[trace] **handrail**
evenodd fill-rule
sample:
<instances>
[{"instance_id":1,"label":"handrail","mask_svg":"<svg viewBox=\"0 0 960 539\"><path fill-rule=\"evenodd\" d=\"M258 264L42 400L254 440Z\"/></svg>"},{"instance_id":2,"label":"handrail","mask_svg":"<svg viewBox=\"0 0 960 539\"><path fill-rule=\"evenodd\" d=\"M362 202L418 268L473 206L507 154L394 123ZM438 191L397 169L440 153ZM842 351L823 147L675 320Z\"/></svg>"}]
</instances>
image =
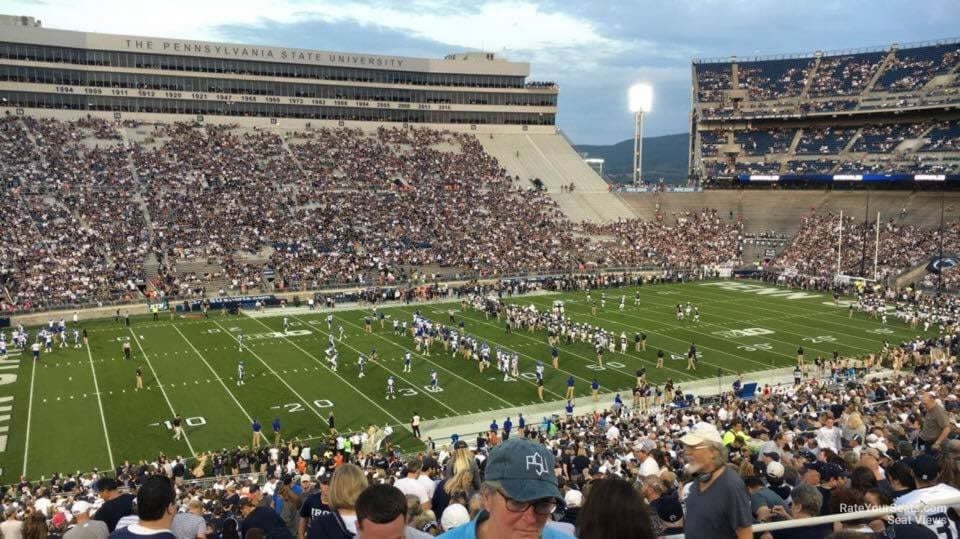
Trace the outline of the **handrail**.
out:
<instances>
[{"instance_id":1,"label":"handrail","mask_svg":"<svg viewBox=\"0 0 960 539\"><path fill-rule=\"evenodd\" d=\"M693 58L693 64L732 63L767 61L772 60L792 59L813 58L817 56L826 57L844 56L877 52L887 52L892 50L903 51L907 49L911 49L942 45L948 45L960 42L960 37L906 43L902 44L894 43L882 46L870 46L851 49L840 49L828 51L820 51L797 53L787 53L764 55L742 56L731 55L724 57L702 58Z\"/></svg>"},{"instance_id":2,"label":"handrail","mask_svg":"<svg viewBox=\"0 0 960 539\"><path fill-rule=\"evenodd\" d=\"M752 532L755 533L792 528L797 528L855 520L859 520L878 517L883 517L887 515L906 512L923 513L926 508L955 505L960 503L960 496L953 496L936 500L928 503L924 502L902 506L885 506L875 509L798 519L792 519L781 521L757 524L752 527ZM678 539L683 539L686 535L674 535Z\"/></svg>"}]
</instances>

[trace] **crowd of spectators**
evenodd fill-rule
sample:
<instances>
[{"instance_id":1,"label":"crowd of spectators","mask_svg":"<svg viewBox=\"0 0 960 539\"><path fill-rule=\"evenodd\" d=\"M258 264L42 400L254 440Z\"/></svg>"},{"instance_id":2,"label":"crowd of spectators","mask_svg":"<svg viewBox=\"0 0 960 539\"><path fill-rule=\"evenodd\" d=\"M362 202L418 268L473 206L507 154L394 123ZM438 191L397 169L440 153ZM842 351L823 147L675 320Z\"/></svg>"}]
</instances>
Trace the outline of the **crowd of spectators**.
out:
<instances>
[{"instance_id":1,"label":"crowd of spectators","mask_svg":"<svg viewBox=\"0 0 960 539\"><path fill-rule=\"evenodd\" d=\"M146 508L157 480L173 486L170 502L175 509L163 525L176 537L247 537L252 528L269 537L331 538L330 519L339 516L349 532L362 534L362 497L370 485L391 485L409 498L404 525L432 536L467 524L481 512L496 512L487 489L503 474L501 458L526 459L531 451L543 452L544 474L557 477L557 492L543 523L550 532L582 537L649 537L697 533L706 520L722 528L717 537L734 537L734 531L766 522L801 519L893 504L897 519L879 517L842 524L841 528L901 534L922 527L956 529L956 517L929 506L919 515L905 506L960 495L960 450L956 366L957 340L949 328L940 337L876 348L877 361L865 361L866 356L816 360L801 383L762 387L753 401L736 398L737 387L680 409L667 404L617 405L578 416L532 418L513 431L494 422L490 431L439 441L425 439L426 449L417 454L399 455L375 426L362 433L336 434L313 441L287 441L259 449L238 448L201 456L195 461L161 455L150 461L126 462L110 473L58 474L39 482L24 480L5 489L3 535L21 530L28 536L104 537L125 527L136 533L153 520ZM597 523L597 494L618 491L617 504L638 495L637 500L619 508L646 529L622 536L608 520ZM704 507L704 483L716 486L718 508ZM833 527L802 527L803 537L828 537ZM897 369L885 370L901 350L908 359ZM932 303L932 297L905 293L902 299ZM513 456L494 455L498 446ZM795 536L772 531L773 538ZM408 530L406 536L427 537Z\"/></svg>"},{"instance_id":2,"label":"crowd of spectators","mask_svg":"<svg viewBox=\"0 0 960 539\"><path fill-rule=\"evenodd\" d=\"M939 252L940 246L939 228L932 228L895 223L891 220L880 224L879 245L875 245L876 236L875 223L864 223L862 219L844 215L841 240L839 216L831 214L815 214L802 217L800 229L793 240L774 262L774 267L787 274L826 279L837 273L837 246L839 241L842 247L841 273L859 274L862 263L869 269L871 278L875 251L878 247L878 279L883 280L889 277L894 277L920 263L925 263L932 254ZM957 252L960 248L960 223L950 223L945 231L943 248L945 252Z\"/></svg>"},{"instance_id":3,"label":"crowd of spectators","mask_svg":"<svg viewBox=\"0 0 960 539\"><path fill-rule=\"evenodd\" d=\"M882 63L886 53L881 52L851 55L822 57L810 83L808 94L811 97L838 96L856 95L863 91L870 80Z\"/></svg>"},{"instance_id":4,"label":"crowd of spectators","mask_svg":"<svg viewBox=\"0 0 960 539\"><path fill-rule=\"evenodd\" d=\"M277 289L310 289L336 282L370 283L389 274L396 276L411 268L444 268L489 275L521 271L639 264L671 266L721 262L736 258L735 231L692 213L673 225L633 220L600 227L569 222L550 195L523 187L488 154L474 136L428 129L381 129L371 133L350 129L314 129L286 134L228 124L117 124L87 117L69 123L48 119L7 117L0 122L0 147L8 180L0 207L8 232L0 260L0 298L5 310L134 300L146 293L172 298L193 297L225 288L226 294L265 290L264 270L268 270ZM590 238L593 233L614 236L615 242Z\"/></svg>"},{"instance_id":5,"label":"crowd of spectators","mask_svg":"<svg viewBox=\"0 0 960 539\"><path fill-rule=\"evenodd\" d=\"M672 213L670 217L675 222L672 226L636 219L621 220L605 225L583 223L581 228L584 232L612 239L605 241L599 238L595 243L587 244L581 258L591 261L591 267L651 265L694 268L706 265L721 265L739 260L741 252L738 238L742 228L741 223L732 223L725 219L713 208Z\"/></svg>"}]
</instances>

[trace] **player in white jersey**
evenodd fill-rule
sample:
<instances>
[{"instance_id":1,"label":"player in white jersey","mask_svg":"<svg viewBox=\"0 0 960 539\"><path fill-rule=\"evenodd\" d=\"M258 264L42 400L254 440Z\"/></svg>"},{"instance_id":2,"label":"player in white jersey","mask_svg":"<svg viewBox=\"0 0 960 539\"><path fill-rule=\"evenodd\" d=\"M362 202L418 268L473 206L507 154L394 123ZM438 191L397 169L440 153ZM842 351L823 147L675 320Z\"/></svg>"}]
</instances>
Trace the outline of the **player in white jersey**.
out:
<instances>
[{"instance_id":1,"label":"player in white jersey","mask_svg":"<svg viewBox=\"0 0 960 539\"><path fill-rule=\"evenodd\" d=\"M431 380L430 384L433 389L434 387L434 391L440 390L439 389L439 385L438 376L436 370L431 370Z\"/></svg>"},{"instance_id":2,"label":"player in white jersey","mask_svg":"<svg viewBox=\"0 0 960 539\"><path fill-rule=\"evenodd\" d=\"M244 361L240 360L238 364L237 371L237 385L240 386L245 385L244 379L245 369Z\"/></svg>"},{"instance_id":3,"label":"player in white jersey","mask_svg":"<svg viewBox=\"0 0 960 539\"><path fill-rule=\"evenodd\" d=\"M387 378L386 395L386 399L396 399L395 390L395 381L392 375Z\"/></svg>"},{"instance_id":4,"label":"player in white jersey","mask_svg":"<svg viewBox=\"0 0 960 539\"><path fill-rule=\"evenodd\" d=\"M689 318L691 314L691 304L688 302L685 307L684 311L685 317Z\"/></svg>"},{"instance_id":5,"label":"player in white jersey","mask_svg":"<svg viewBox=\"0 0 960 539\"><path fill-rule=\"evenodd\" d=\"M634 303L635 306L639 306L640 304L640 294L638 290L635 294Z\"/></svg>"},{"instance_id":6,"label":"player in white jersey","mask_svg":"<svg viewBox=\"0 0 960 539\"><path fill-rule=\"evenodd\" d=\"M335 350L333 354L329 359L329 362L331 366L331 368L335 373L338 369L338 355Z\"/></svg>"},{"instance_id":7,"label":"player in white jersey","mask_svg":"<svg viewBox=\"0 0 960 539\"><path fill-rule=\"evenodd\" d=\"M332 331L333 327L333 315L332 313L328 313L326 317L326 322L328 327L328 331Z\"/></svg>"},{"instance_id":8,"label":"player in white jersey","mask_svg":"<svg viewBox=\"0 0 960 539\"><path fill-rule=\"evenodd\" d=\"M627 337L625 332L622 332L620 336L620 353L622 354L626 354L627 352Z\"/></svg>"},{"instance_id":9,"label":"player in white jersey","mask_svg":"<svg viewBox=\"0 0 960 539\"><path fill-rule=\"evenodd\" d=\"M683 312L681 304L677 304L676 309L676 318L678 321L683 319Z\"/></svg>"},{"instance_id":10,"label":"player in white jersey","mask_svg":"<svg viewBox=\"0 0 960 539\"><path fill-rule=\"evenodd\" d=\"M74 348L77 349L81 348L80 331L75 327L73 330Z\"/></svg>"},{"instance_id":11,"label":"player in white jersey","mask_svg":"<svg viewBox=\"0 0 960 539\"><path fill-rule=\"evenodd\" d=\"M46 351L48 353L52 352L53 342L53 338L52 333L48 333L50 332L44 334L44 339Z\"/></svg>"},{"instance_id":12,"label":"player in white jersey","mask_svg":"<svg viewBox=\"0 0 960 539\"><path fill-rule=\"evenodd\" d=\"M699 309L698 307L694 307L694 322L699 322L700 320L700 314Z\"/></svg>"},{"instance_id":13,"label":"player in white jersey","mask_svg":"<svg viewBox=\"0 0 960 539\"><path fill-rule=\"evenodd\" d=\"M345 336L345 331L342 325L338 325L338 331L339 333L338 340L342 342Z\"/></svg>"},{"instance_id":14,"label":"player in white jersey","mask_svg":"<svg viewBox=\"0 0 960 539\"><path fill-rule=\"evenodd\" d=\"M619 309L620 312L623 312L625 308L625 296L622 295L620 300Z\"/></svg>"},{"instance_id":15,"label":"player in white jersey","mask_svg":"<svg viewBox=\"0 0 960 539\"><path fill-rule=\"evenodd\" d=\"M410 351L406 351L404 357L404 363L403 372L411 372L412 364L412 356Z\"/></svg>"},{"instance_id":16,"label":"player in white jersey","mask_svg":"<svg viewBox=\"0 0 960 539\"><path fill-rule=\"evenodd\" d=\"M0 359L6 360L8 356L7 345L4 336L0 333Z\"/></svg>"},{"instance_id":17,"label":"player in white jersey","mask_svg":"<svg viewBox=\"0 0 960 539\"><path fill-rule=\"evenodd\" d=\"M519 358L519 354L515 352L511 355L510 361L511 375L515 378L519 376L518 368Z\"/></svg>"},{"instance_id":18,"label":"player in white jersey","mask_svg":"<svg viewBox=\"0 0 960 539\"><path fill-rule=\"evenodd\" d=\"M543 380L544 370L544 365L542 362L538 361L535 371L536 371L536 375L537 381L541 381Z\"/></svg>"},{"instance_id":19,"label":"player in white jersey","mask_svg":"<svg viewBox=\"0 0 960 539\"><path fill-rule=\"evenodd\" d=\"M366 357L361 353L358 357L357 366L358 364L358 378L363 378L365 375L364 370L366 362Z\"/></svg>"},{"instance_id":20,"label":"player in white jersey","mask_svg":"<svg viewBox=\"0 0 960 539\"><path fill-rule=\"evenodd\" d=\"M242 351L243 345L244 334L243 334L242 330L237 334L238 350L238 351Z\"/></svg>"}]
</instances>

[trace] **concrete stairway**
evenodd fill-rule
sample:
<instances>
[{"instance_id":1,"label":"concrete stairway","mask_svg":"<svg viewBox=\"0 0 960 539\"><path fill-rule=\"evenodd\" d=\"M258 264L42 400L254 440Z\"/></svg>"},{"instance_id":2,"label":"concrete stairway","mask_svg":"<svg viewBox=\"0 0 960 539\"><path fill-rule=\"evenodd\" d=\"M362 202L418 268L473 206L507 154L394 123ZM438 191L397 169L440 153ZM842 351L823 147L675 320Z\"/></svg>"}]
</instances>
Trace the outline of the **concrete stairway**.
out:
<instances>
[{"instance_id":1,"label":"concrete stairway","mask_svg":"<svg viewBox=\"0 0 960 539\"><path fill-rule=\"evenodd\" d=\"M497 134L492 137L482 135L478 137L486 152L497 158L501 165L511 174L519 177L521 185L531 185L534 178L539 178L570 220L601 222L615 220L621 217L629 218L635 215L619 197L609 191L607 184L592 170L560 135L516 135ZM561 188L572 183L576 186L573 193L562 192Z\"/></svg>"}]
</instances>

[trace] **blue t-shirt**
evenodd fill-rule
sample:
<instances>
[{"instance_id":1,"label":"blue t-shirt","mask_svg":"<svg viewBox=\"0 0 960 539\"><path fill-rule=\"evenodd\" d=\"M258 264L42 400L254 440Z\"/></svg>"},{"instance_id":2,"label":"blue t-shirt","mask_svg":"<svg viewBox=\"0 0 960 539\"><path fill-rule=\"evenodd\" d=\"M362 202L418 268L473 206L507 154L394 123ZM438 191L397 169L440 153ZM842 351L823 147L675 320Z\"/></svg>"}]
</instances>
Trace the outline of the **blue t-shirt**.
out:
<instances>
[{"instance_id":1,"label":"blue t-shirt","mask_svg":"<svg viewBox=\"0 0 960 539\"><path fill-rule=\"evenodd\" d=\"M439 538L448 539L476 539L477 535L476 530L477 526L488 518L490 515L483 510L475 519L463 525L457 527L438 536ZM573 536L558 530L551 527L545 527L540 534L540 539L573 539Z\"/></svg>"},{"instance_id":2,"label":"blue t-shirt","mask_svg":"<svg viewBox=\"0 0 960 539\"><path fill-rule=\"evenodd\" d=\"M567 383L568 387L572 387L575 385L574 378L571 376L570 376L567 381Z\"/></svg>"}]
</instances>

